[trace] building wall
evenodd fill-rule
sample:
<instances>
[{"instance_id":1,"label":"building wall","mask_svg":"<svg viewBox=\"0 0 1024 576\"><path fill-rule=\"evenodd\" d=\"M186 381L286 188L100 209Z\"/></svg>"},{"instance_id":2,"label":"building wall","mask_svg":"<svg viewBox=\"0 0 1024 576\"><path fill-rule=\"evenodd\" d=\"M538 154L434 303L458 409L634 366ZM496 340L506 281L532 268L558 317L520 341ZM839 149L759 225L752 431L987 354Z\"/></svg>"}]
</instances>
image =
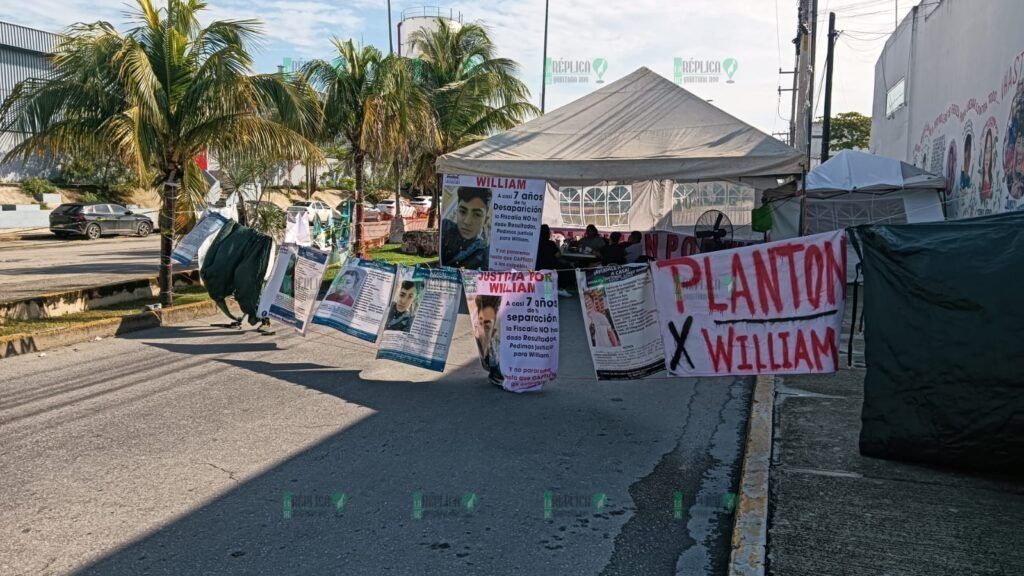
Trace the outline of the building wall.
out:
<instances>
[{"instance_id":1,"label":"building wall","mask_svg":"<svg viewBox=\"0 0 1024 576\"><path fill-rule=\"evenodd\" d=\"M60 35L32 29L0 21L0 102L6 99L18 83L30 78L45 78L50 72L49 56L54 50L60 40ZM26 164L18 162L0 163L0 182L17 181L29 176L49 174L48 163L41 161L34 161ZM0 160L23 136L15 132L0 132Z\"/></svg>"},{"instance_id":2,"label":"building wall","mask_svg":"<svg viewBox=\"0 0 1024 576\"><path fill-rule=\"evenodd\" d=\"M871 148L876 153L904 160L947 178L946 209L948 218L961 218L1024 208L1024 28L1024 1L1010 0L927 0L912 11L889 40L876 65ZM903 77L906 83L906 105L886 118L886 90Z\"/></svg>"}]
</instances>

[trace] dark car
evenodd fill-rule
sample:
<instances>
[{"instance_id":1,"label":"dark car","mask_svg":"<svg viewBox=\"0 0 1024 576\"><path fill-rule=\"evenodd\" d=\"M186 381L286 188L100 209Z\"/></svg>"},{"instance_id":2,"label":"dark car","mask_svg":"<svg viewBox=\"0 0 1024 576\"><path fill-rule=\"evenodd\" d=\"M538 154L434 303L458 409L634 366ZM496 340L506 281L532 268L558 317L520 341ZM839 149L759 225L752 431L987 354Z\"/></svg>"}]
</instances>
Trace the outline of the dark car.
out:
<instances>
[{"instance_id":1,"label":"dark car","mask_svg":"<svg viewBox=\"0 0 1024 576\"><path fill-rule=\"evenodd\" d=\"M118 204L102 203L69 203L58 206L49 216L51 232L60 237L76 235L84 236L89 239L98 239L101 235L109 234L147 236L154 228L152 220L145 216L137 214Z\"/></svg>"}]
</instances>

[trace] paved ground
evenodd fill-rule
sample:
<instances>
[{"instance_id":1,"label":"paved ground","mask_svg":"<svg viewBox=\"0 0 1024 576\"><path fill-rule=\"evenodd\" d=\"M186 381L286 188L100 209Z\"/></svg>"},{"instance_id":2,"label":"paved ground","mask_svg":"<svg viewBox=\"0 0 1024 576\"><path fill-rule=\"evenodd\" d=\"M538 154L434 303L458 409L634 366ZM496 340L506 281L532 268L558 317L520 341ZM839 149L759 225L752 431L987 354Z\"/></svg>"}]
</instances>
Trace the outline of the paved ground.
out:
<instances>
[{"instance_id":1,"label":"paved ground","mask_svg":"<svg viewBox=\"0 0 1024 576\"><path fill-rule=\"evenodd\" d=\"M82 240L59 240L54 237L43 236L39 239L0 242L0 301L20 299L46 293L58 292L145 277L155 277L158 271L159 259L159 236L154 234L146 238L111 236L94 241Z\"/></svg>"},{"instance_id":2,"label":"paved ground","mask_svg":"<svg viewBox=\"0 0 1024 576\"><path fill-rule=\"evenodd\" d=\"M371 347L315 327L305 339L283 333L269 337L231 332L197 322L0 362L0 510L0 574L353 574L694 575L723 573L732 516L721 508L721 495L735 490L751 381L662 379L628 383L594 382L577 307L562 299L562 377L540 394L515 396L486 384L464 314L444 377L374 358ZM554 492L551 520L544 519L544 491ZM413 497L422 491L422 518L414 518ZM291 493L292 518L284 518L285 491ZM675 518L674 491L684 494L679 518ZM605 493L607 504L598 511L591 498ZM329 500L336 494L344 504L339 515Z\"/></svg>"},{"instance_id":3,"label":"paved ground","mask_svg":"<svg viewBox=\"0 0 1024 576\"><path fill-rule=\"evenodd\" d=\"M769 573L778 576L887 575L930 576L941 574L1004 576L1024 573L1024 481L979 476L960 472L860 456L858 446L864 375L863 338L859 334L854 340L854 368L830 375L784 377L776 380L775 430L770 485ZM844 336L846 340L850 318L848 314ZM844 366L846 344L842 348Z\"/></svg>"}]
</instances>

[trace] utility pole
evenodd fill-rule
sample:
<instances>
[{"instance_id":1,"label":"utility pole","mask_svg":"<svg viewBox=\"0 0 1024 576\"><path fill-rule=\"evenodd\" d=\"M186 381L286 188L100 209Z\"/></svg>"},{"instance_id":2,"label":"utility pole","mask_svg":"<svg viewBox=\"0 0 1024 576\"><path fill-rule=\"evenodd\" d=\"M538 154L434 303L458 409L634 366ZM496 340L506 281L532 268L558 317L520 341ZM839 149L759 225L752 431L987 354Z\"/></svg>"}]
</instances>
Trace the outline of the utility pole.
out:
<instances>
[{"instance_id":1,"label":"utility pole","mask_svg":"<svg viewBox=\"0 0 1024 576\"><path fill-rule=\"evenodd\" d=\"M806 121L808 96L807 92L809 84L807 80L807 73L809 68L810 44L810 29L808 25L811 0L800 0L798 8L798 22L797 35L794 41L796 48L796 59L794 81L795 94L794 98L792 120L792 136L790 140L791 145L800 152L805 152L806 132L808 126Z\"/></svg>"},{"instance_id":2,"label":"utility pole","mask_svg":"<svg viewBox=\"0 0 1024 576\"><path fill-rule=\"evenodd\" d=\"M389 54L393 53L392 23L391 6L391 0L388 0L387 6L388 14L388 20L389 42Z\"/></svg>"},{"instance_id":3,"label":"utility pole","mask_svg":"<svg viewBox=\"0 0 1024 576\"><path fill-rule=\"evenodd\" d=\"M810 56L809 61L807 99L805 144L806 148L807 167L810 168L813 137L814 93L814 78L816 66L817 15L818 13L818 0L812 0L812 5L810 19Z\"/></svg>"},{"instance_id":4,"label":"utility pole","mask_svg":"<svg viewBox=\"0 0 1024 576\"><path fill-rule=\"evenodd\" d=\"M829 160L831 115L833 68L834 66L834 50L836 39L838 35L835 28L835 13L830 11L826 68L825 91L824 97L825 101L824 106L820 160L823 163Z\"/></svg>"},{"instance_id":5,"label":"utility pole","mask_svg":"<svg viewBox=\"0 0 1024 576\"><path fill-rule=\"evenodd\" d=\"M541 94L541 104L540 106L542 116L545 110L546 82L547 50L548 32L548 22L549 0L545 0L544 34L543 43L542 83Z\"/></svg>"}]
</instances>

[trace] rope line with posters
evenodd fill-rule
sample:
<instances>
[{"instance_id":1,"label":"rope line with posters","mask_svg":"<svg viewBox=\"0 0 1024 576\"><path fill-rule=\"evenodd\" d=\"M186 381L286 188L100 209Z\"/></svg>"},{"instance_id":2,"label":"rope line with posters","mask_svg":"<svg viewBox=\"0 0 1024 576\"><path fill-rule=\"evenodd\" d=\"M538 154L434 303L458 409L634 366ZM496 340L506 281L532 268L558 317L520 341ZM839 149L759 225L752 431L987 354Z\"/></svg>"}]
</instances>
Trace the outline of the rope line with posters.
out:
<instances>
[{"instance_id":1,"label":"rope line with posters","mask_svg":"<svg viewBox=\"0 0 1024 576\"><path fill-rule=\"evenodd\" d=\"M574 275L594 371L599 380L828 372L838 369L838 337L845 294L845 237L842 231L622 266L533 270L538 250L544 182L524 179L445 176L446 208L441 224L441 267L406 266L349 256L347 241L330 243L327 250L291 244L282 245L259 302L258 318L276 318L305 335L311 323L329 328L329 339L336 340L335 331L369 344L350 343L346 349L373 349L377 357L443 373L454 336L461 291L464 295L481 367L491 383L513 393L537 391L559 375L559 272ZM322 294L322 281L328 261L340 260L340 271ZM206 240L201 231L188 244L201 247ZM223 227L210 224L204 231Z\"/></svg>"}]
</instances>

